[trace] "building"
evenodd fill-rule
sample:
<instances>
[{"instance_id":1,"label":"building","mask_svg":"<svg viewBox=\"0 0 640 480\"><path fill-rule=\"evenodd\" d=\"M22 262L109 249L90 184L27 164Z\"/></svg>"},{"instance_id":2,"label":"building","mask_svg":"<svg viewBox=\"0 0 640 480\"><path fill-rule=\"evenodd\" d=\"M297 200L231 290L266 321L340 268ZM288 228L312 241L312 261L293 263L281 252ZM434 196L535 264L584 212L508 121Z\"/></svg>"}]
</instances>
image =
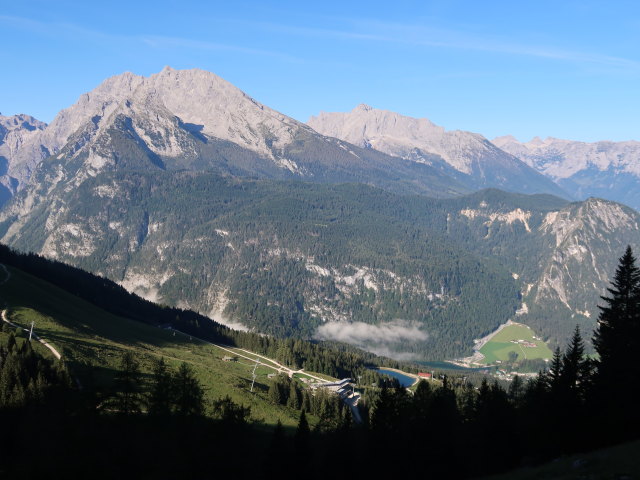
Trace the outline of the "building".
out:
<instances>
[{"instance_id":1,"label":"building","mask_svg":"<svg viewBox=\"0 0 640 480\"><path fill-rule=\"evenodd\" d=\"M317 383L312 385L313 389L321 388L325 388L329 391L342 395L351 385L352 379L346 378L336 382L331 382Z\"/></svg>"}]
</instances>

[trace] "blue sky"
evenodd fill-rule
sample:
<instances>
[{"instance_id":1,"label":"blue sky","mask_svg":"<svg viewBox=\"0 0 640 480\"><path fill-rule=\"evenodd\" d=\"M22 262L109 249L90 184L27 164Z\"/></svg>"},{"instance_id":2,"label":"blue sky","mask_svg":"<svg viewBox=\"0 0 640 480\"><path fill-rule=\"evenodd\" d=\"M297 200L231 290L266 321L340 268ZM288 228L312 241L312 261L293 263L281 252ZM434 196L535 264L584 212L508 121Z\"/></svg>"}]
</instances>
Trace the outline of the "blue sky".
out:
<instances>
[{"instance_id":1,"label":"blue sky","mask_svg":"<svg viewBox=\"0 0 640 480\"><path fill-rule=\"evenodd\" d=\"M637 2L543 1L370 1L366 2L300 1L130 1L91 2L49 1L9 2L0 0L0 110L1 114L29 113L49 123L59 110L73 104L82 93L96 87L104 78L127 71L147 75L160 71L165 64L177 68L200 68L217 73L260 101L303 122L320 111L347 111L362 103L416 117L426 117L447 128L475 131L491 138L509 133L525 141L536 135L588 141L640 139L640 7Z\"/></svg>"}]
</instances>

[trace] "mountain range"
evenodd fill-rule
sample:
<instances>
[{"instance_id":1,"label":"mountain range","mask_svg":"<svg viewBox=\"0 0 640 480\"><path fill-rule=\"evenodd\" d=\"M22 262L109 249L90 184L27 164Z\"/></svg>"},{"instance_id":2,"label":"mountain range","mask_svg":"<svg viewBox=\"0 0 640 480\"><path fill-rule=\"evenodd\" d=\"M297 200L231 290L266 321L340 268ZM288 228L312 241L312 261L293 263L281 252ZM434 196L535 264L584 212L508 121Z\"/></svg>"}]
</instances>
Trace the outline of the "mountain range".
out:
<instances>
[{"instance_id":1,"label":"mountain range","mask_svg":"<svg viewBox=\"0 0 640 480\"><path fill-rule=\"evenodd\" d=\"M640 209L640 142L636 141L617 142L605 141L590 143L550 138L543 140L537 137L526 143L519 142L512 136L495 138L492 142L503 150L516 156L538 171L552 179L567 192L577 199L583 199L589 197L600 197L624 203L636 209Z\"/></svg>"},{"instance_id":2,"label":"mountain range","mask_svg":"<svg viewBox=\"0 0 640 480\"><path fill-rule=\"evenodd\" d=\"M194 309L219 321L276 335L346 340L374 351L406 358L448 358L469 353L474 341L513 317L532 326L553 343L562 343L577 323L588 329L595 323L597 303L626 244L640 246L639 213L616 202L593 199L571 203L571 195L536 169L531 160L516 158L478 134L446 131L427 121L361 106L347 114L321 114L306 125L268 108L211 72L167 69L148 78L126 73L109 79L45 125L28 116L0 117L0 153L3 163L0 239L12 246L62 260L104 276L153 301Z\"/></svg>"},{"instance_id":3,"label":"mountain range","mask_svg":"<svg viewBox=\"0 0 640 480\"><path fill-rule=\"evenodd\" d=\"M76 183L99 172L123 167L168 170L206 170L221 174L256 178L299 179L315 182L357 182L373 184L391 190L449 197L469 190L438 170L427 165L389 156L374 150L358 148L334 138L319 135L309 127L261 104L215 74L198 70L178 71L168 68L147 78L127 73L108 79L90 93L82 95L76 104L60 112L49 126L25 136L20 148L9 152L7 159L11 181L19 192L26 185L36 166L46 159L49 169L54 162L73 163Z\"/></svg>"},{"instance_id":4,"label":"mountain range","mask_svg":"<svg viewBox=\"0 0 640 480\"><path fill-rule=\"evenodd\" d=\"M512 155L500 149L479 134L462 131L448 131L426 119L418 119L400 115L393 112L376 109L366 105L360 105L348 113L322 113L309 119L308 125L324 135L338 138L364 148L373 149L418 163L434 166L462 183L471 190L493 187L520 193L548 193L566 197L566 193L552 181Z\"/></svg>"}]
</instances>

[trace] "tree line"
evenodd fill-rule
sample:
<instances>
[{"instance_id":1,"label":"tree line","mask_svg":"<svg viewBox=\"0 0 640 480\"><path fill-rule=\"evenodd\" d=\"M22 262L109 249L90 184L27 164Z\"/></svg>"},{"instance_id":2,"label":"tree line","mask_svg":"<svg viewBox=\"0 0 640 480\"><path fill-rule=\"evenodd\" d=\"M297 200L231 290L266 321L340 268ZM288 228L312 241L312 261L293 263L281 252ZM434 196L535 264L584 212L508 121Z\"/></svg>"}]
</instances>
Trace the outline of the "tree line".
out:
<instances>
[{"instance_id":1,"label":"tree line","mask_svg":"<svg viewBox=\"0 0 640 480\"><path fill-rule=\"evenodd\" d=\"M639 438L640 416L637 401L640 385L640 369L637 359L640 343L640 272L630 247L621 259L607 296L603 297L597 327L593 335L593 343L597 354L595 358L585 355L585 343L578 326L564 352L557 348L548 369L526 382L517 376L506 389L496 382L489 383L485 378L477 388L463 378L445 378L441 387L435 388L425 381L419 383L413 395L408 395L405 389L383 387L376 397L367 399L362 406L369 419L369 427L365 436L370 451L364 453L365 458L372 452L382 455L427 458L430 471L438 478L463 478L508 470L523 465L531 465L562 456Z\"/></svg>"},{"instance_id":2,"label":"tree line","mask_svg":"<svg viewBox=\"0 0 640 480\"><path fill-rule=\"evenodd\" d=\"M306 341L299 339L283 339L250 332L235 331L193 311L156 304L128 291L121 286L107 279L55 260L50 260L33 253L20 253L5 245L0 244L0 263L14 267L48 282L113 314L159 327L170 327L201 339L217 343L244 348L276 359L295 369L301 368L339 378L352 377L365 370L367 365L379 364L382 360L374 355L349 346ZM395 362L389 361L392 367Z\"/></svg>"},{"instance_id":3,"label":"tree line","mask_svg":"<svg viewBox=\"0 0 640 480\"><path fill-rule=\"evenodd\" d=\"M78 389L61 367L43 360L24 341L9 337L1 349L0 385L14 393L0 395L10 399L0 407L0 423L7 434L0 436L0 473L11 478L36 478L59 475L74 478L90 470L95 478L205 478L232 475L236 478L289 477L325 478L333 474L377 477L406 467L407 460L418 459L424 463L424 474L433 478L467 478L509 470L520 465L532 465L565 455L639 438L640 414L635 406L640 382L640 369L635 357L640 339L640 271L630 248L622 258L603 304L593 340L597 358L586 357L582 332L576 327L573 337L563 350L557 349L549 368L527 382L517 377L506 387L486 379L476 386L462 376L445 376L441 383L421 381L412 394L385 380L362 401L359 409L365 424L354 425L346 408L322 390L309 396L288 378L276 378L268 395L274 402L300 409L298 428L287 432L280 424L274 429L247 423L248 409L223 397L204 410L198 384L186 364L172 372L160 361L156 364L146 396L140 392L135 358L124 356L114 381L114 394L97 398L89 385ZM328 419L322 427L310 429L306 414L324 415ZM37 398L51 398L44 403Z\"/></svg>"}]
</instances>

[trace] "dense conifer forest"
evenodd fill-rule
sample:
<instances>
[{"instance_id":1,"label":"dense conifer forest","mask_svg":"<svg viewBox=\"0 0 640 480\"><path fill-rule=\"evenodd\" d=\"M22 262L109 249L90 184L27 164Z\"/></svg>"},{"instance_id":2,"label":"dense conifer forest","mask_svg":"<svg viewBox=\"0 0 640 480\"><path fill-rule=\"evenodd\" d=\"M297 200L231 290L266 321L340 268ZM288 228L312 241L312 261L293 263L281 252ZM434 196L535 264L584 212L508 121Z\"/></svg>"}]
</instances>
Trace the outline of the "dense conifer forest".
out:
<instances>
[{"instance_id":1,"label":"dense conifer forest","mask_svg":"<svg viewBox=\"0 0 640 480\"><path fill-rule=\"evenodd\" d=\"M272 402L300 410L299 425L295 431L248 422L248 409L226 397L207 405L203 403L202 389L187 363L174 370L158 360L151 377L141 382L138 362L133 355L124 355L111 389L97 392L90 384L78 385L64 363L46 359L34 351L25 334L4 325L0 345L0 418L5 434L0 437L0 473L7 478L206 478L218 478L225 475L243 478L299 478L324 478L336 473L372 477L397 472L407 459L420 460L427 468L427 478L470 478L549 461L559 456L638 439L640 419L636 405L640 373L635 357L640 339L640 271L630 248L621 259L607 296L603 297L598 326L593 335L597 358L585 356L584 333L577 326L570 342L556 353L547 371L526 382L517 377L507 387L484 379L478 386L464 376L444 376L438 381L421 381L412 393L388 380L377 379L377 384L367 390L358 408L364 422L356 425L348 408L328 392L309 393L284 376L275 380L268 394ZM346 373L365 362L365 358L316 346L297 345L293 340L277 346L291 353L290 362L328 361ZM146 307L159 322L178 316L182 326L204 334L197 315L140 303L134 311L143 319ZM67 267L32 256L21 256L3 248L1 263L22 263L21 268L64 271ZM85 295L98 290L99 278L86 274L85 281L75 287ZM273 339L248 335L237 337L268 350ZM126 301L127 293L112 286L111 296ZM312 430L305 415L310 413L322 419Z\"/></svg>"}]
</instances>

